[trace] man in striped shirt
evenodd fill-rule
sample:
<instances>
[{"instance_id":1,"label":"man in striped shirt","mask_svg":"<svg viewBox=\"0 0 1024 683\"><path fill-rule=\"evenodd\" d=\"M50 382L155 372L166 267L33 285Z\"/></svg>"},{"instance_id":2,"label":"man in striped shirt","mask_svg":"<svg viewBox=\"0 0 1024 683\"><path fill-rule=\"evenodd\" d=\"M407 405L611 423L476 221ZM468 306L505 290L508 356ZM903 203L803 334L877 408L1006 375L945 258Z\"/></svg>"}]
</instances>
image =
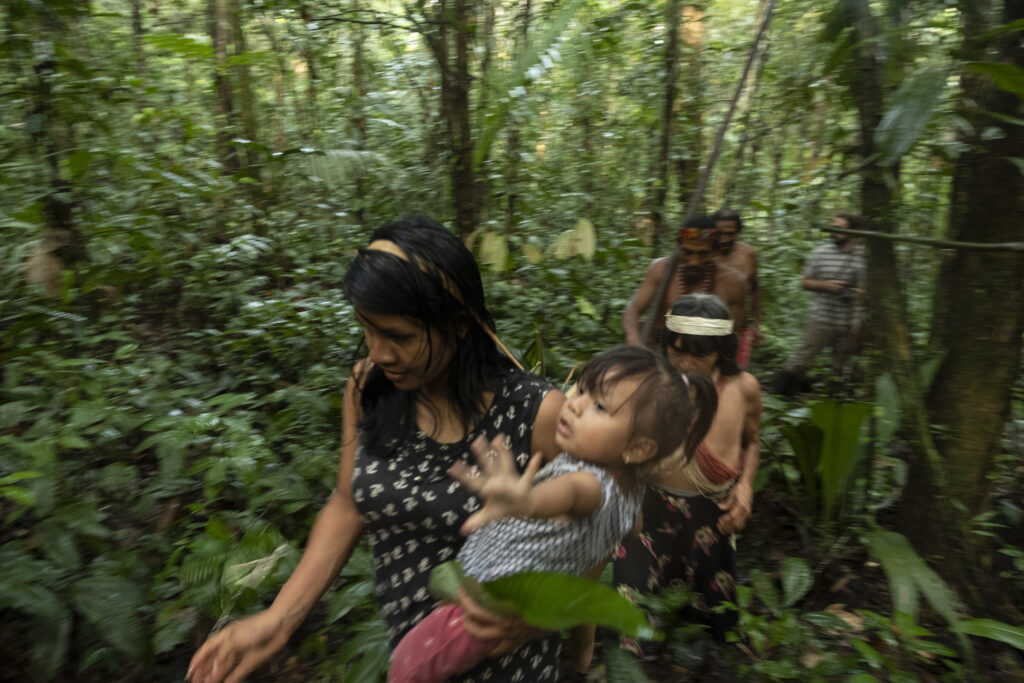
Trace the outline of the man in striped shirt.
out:
<instances>
[{"instance_id":1,"label":"man in striped shirt","mask_svg":"<svg viewBox=\"0 0 1024 683\"><path fill-rule=\"evenodd\" d=\"M821 350L828 346L832 348L832 367L836 377L845 377L852 351L852 333L863 317L863 296L865 285L865 267L862 250L851 235L827 230L831 236L830 241L817 247L811 254L803 268L801 286L814 294L800 347L788 361L773 387L774 394L791 395L807 369ZM854 214L838 213L832 218L831 227L841 229L861 229L861 219Z\"/></svg>"}]
</instances>

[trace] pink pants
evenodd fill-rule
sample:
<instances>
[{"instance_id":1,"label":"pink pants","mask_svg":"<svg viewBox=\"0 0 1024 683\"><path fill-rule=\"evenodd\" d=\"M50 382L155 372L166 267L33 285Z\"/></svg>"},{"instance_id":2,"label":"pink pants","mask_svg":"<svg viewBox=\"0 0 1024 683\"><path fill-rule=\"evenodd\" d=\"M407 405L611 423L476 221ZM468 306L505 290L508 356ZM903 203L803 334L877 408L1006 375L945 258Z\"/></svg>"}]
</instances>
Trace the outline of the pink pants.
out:
<instances>
[{"instance_id":1,"label":"pink pants","mask_svg":"<svg viewBox=\"0 0 1024 683\"><path fill-rule=\"evenodd\" d=\"M463 628L463 611L458 605L444 604L434 610L403 637L394 651L388 673L388 683L442 683L445 679L468 670L487 657L497 644L497 640L481 640L470 634Z\"/></svg>"},{"instance_id":2,"label":"pink pants","mask_svg":"<svg viewBox=\"0 0 1024 683\"><path fill-rule=\"evenodd\" d=\"M749 365L753 343L753 332L752 328L745 328L740 332L739 339L739 345L737 355L737 364L741 369L745 369Z\"/></svg>"}]
</instances>

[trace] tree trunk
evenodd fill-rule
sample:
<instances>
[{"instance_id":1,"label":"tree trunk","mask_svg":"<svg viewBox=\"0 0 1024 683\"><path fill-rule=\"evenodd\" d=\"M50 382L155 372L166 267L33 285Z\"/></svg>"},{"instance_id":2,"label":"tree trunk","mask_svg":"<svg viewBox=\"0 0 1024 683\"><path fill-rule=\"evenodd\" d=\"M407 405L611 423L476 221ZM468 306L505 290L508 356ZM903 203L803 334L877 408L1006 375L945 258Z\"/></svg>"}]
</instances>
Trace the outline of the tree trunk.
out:
<instances>
[{"instance_id":1,"label":"tree trunk","mask_svg":"<svg viewBox=\"0 0 1024 683\"><path fill-rule=\"evenodd\" d=\"M1002 431L1010 409L1012 388L1018 376L1024 323L1024 253L957 250L942 265L936 288L936 307L932 331L932 343L945 352L929 396L932 422L944 427L939 445L948 463L950 480L956 482L957 496L972 517L988 507L990 488L985 478L999 449ZM1004 123L1007 117L1020 117L1021 102L1016 96L995 88L986 76L965 72L960 75L963 98L960 116L971 125L959 127L966 151L957 160L951 192L949 238L977 242L1021 241L1024 237L1024 175L1011 161L1024 156L1024 127ZM988 19L999 14L996 0L961 2L964 21L964 60L997 61L1024 69L1023 31L1002 34L994 44ZM1024 0L1004 0L1001 24L1024 20ZM982 136L982 131L1002 130L1002 137Z\"/></svg>"},{"instance_id":2,"label":"tree trunk","mask_svg":"<svg viewBox=\"0 0 1024 683\"><path fill-rule=\"evenodd\" d=\"M257 119L252 91L249 66L244 63L237 63L231 67L237 86L238 96L237 98L242 137L251 142L258 141ZM239 0L228 0L227 5L231 31L230 35L232 56L238 57L246 52L246 47L242 25L242 14ZM244 148L245 172L254 180L258 180L259 176L258 160L252 145ZM255 192L259 185L252 185L251 189Z\"/></svg>"},{"instance_id":3,"label":"tree trunk","mask_svg":"<svg viewBox=\"0 0 1024 683\"><path fill-rule=\"evenodd\" d=\"M425 35L437 62L441 78L441 110L448 142L449 162L449 176L456 228L460 237L465 240L476 229L478 218L477 195L473 162L473 143L470 112L470 74L469 69L470 37L473 26L470 0L439 0L437 33ZM454 60L451 59L450 37L454 43Z\"/></svg>"},{"instance_id":4,"label":"tree trunk","mask_svg":"<svg viewBox=\"0 0 1024 683\"><path fill-rule=\"evenodd\" d=\"M228 49L231 23L226 0L208 0L209 33L211 37L214 56L214 66L213 80L216 97L216 111L215 120L217 155L224 173L233 174L239 170L240 164L236 148L231 144L236 129L232 90L228 74Z\"/></svg>"},{"instance_id":5,"label":"tree trunk","mask_svg":"<svg viewBox=\"0 0 1024 683\"><path fill-rule=\"evenodd\" d=\"M510 235L514 233L517 222L516 205L519 194L519 163L521 143L521 132L519 123L513 110L507 134L506 147L505 231ZM516 41L516 54L522 54L528 45L530 23L532 12L532 5L531 0L524 0L520 17L520 25Z\"/></svg>"},{"instance_id":6,"label":"tree trunk","mask_svg":"<svg viewBox=\"0 0 1024 683\"><path fill-rule=\"evenodd\" d=\"M673 121L679 66L679 29L682 10L682 0L669 0L666 5L665 28L666 39L663 66L664 77L661 125L653 171L648 190L653 233L652 243L655 253L659 251L666 224L665 212L669 180L669 155L672 137Z\"/></svg>"},{"instance_id":7,"label":"tree trunk","mask_svg":"<svg viewBox=\"0 0 1024 683\"><path fill-rule=\"evenodd\" d=\"M681 205L685 206L699 181L702 161L705 155L704 138L703 134L705 102L703 97L705 90L703 71L703 51L705 34L704 13L692 5L684 8L683 13L684 22L680 28L686 48L687 59L685 68L683 94L679 97L678 108L679 125L678 130L685 131L677 145L676 166L677 196ZM696 208L692 211L687 206L687 214L697 213Z\"/></svg>"},{"instance_id":8,"label":"tree trunk","mask_svg":"<svg viewBox=\"0 0 1024 683\"><path fill-rule=\"evenodd\" d=\"M355 95L352 110L351 126L356 149L363 152L366 148L367 120L363 104L368 92L365 74L364 59L364 42L365 36L363 24L352 24L353 44L352 66L353 86ZM364 175L361 170L356 173L355 184L355 206L354 214L357 221L365 227L367 222L365 207L368 200L367 185ZM358 17L360 9L360 0L354 0L352 7L354 12Z\"/></svg>"},{"instance_id":9,"label":"tree trunk","mask_svg":"<svg viewBox=\"0 0 1024 683\"><path fill-rule=\"evenodd\" d=\"M142 17L142 0L131 0L132 47L135 58L135 65L136 73L145 73L145 56L142 44L142 39L145 33Z\"/></svg>"}]
</instances>

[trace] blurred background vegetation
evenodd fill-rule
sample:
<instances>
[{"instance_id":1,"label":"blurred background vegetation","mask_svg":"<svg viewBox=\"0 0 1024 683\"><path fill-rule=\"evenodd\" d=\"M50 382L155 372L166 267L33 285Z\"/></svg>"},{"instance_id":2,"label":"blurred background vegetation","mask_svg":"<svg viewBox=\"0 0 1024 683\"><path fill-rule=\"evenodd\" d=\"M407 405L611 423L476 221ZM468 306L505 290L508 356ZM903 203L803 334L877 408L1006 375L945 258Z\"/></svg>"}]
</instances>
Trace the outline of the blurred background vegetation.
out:
<instances>
[{"instance_id":1,"label":"blurred background vegetation","mask_svg":"<svg viewBox=\"0 0 1024 683\"><path fill-rule=\"evenodd\" d=\"M751 368L766 385L798 338L806 301L798 286L800 266L833 211L863 212L886 239L870 238L872 335L852 397L806 404L766 398L760 489L751 525L741 542L740 624L727 654L705 677L822 680L1022 679L1024 583L1024 392L1019 375L1024 304L1024 57L1021 0L509 0L7 0L0 9L0 360L0 651L9 680L178 680L192 652L219 620L251 611L271 597L293 567L316 512L333 487L338 449L340 392L360 343L359 329L338 288L348 260L376 225L404 213L425 213L446 221L478 255L500 335L540 373L560 384L576 364L621 339L619 317L650 258L669 253L674 225L688 212L736 207L746 219L742 238L760 250L765 339ZM378 680L386 657L366 550L361 549L287 651L259 675L269 680ZM610 649L603 665L608 680L640 680L636 665ZM674 662L654 680L686 678L688 630L679 627Z\"/></svg>"}]
</instances>

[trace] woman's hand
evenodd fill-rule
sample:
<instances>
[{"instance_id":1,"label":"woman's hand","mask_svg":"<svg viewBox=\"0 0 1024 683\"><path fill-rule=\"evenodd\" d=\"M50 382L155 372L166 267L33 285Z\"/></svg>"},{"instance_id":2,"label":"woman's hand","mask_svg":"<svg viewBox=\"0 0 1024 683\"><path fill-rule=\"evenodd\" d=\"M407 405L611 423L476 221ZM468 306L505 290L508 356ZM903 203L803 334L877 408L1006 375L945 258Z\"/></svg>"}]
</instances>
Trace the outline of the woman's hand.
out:
<instances>
[{"instance_id":1,"label":"woman's hand","mask_svg":"<svg viewBox=\"0 0 1024 683\"><path fill-rule=\"evenodd\" d=\"M717 527L722 534L729 534L737 532L743 529L752 511L753 491L749 483L738 480L731 490L727 498L719 504L719 508L726 512L718 518Z\"/></svg>"},{"instance_id":2,"label":"woman's hand","mask_svg":"<svg viewBox=\"0 0 1024 683\"><path fill-rule=\"evenodd\" d=\"M499 655L516 650L529 641L547 633L547 631L530 626L519 616L508 616L496 614L482 607L471 598L464 588L459 588L459 605L463 611L463 624L466 631L480 640L492 640L497 643L489 656Z\"/></svg>"},{"instance_id":3,"label":"woman's hand","mask_svg":"<svg viewBox=\"0 0 1024 683\"><path fill-rule=\"evenodd\" d=\"M541 454L534 454L522 475L518 471L515 461L505 445L504 436L499 434L489 445L483 436L477 438L470 447L478 462L478 471L473 471L464 462L455 463L449 474L482 500L484 506L466 520L461 529L463 534L467 534L493 520L517 516L530 516L533 512L530 495L534 478L542 463Z\"/></svg>"},{"instance_id":4,"label":"woman's hand","mask_svg":"<svg viewBox=\"0 0 1024 683\"><path fill-rule=\"evenodd\" d=\"M252 671L262 664L286 643L291 632L284 628L280 620L268 610L255 615L230 623L204 643L192 658L186 678L194 683L239 683Z\"/></svg>"}]
</instances>

